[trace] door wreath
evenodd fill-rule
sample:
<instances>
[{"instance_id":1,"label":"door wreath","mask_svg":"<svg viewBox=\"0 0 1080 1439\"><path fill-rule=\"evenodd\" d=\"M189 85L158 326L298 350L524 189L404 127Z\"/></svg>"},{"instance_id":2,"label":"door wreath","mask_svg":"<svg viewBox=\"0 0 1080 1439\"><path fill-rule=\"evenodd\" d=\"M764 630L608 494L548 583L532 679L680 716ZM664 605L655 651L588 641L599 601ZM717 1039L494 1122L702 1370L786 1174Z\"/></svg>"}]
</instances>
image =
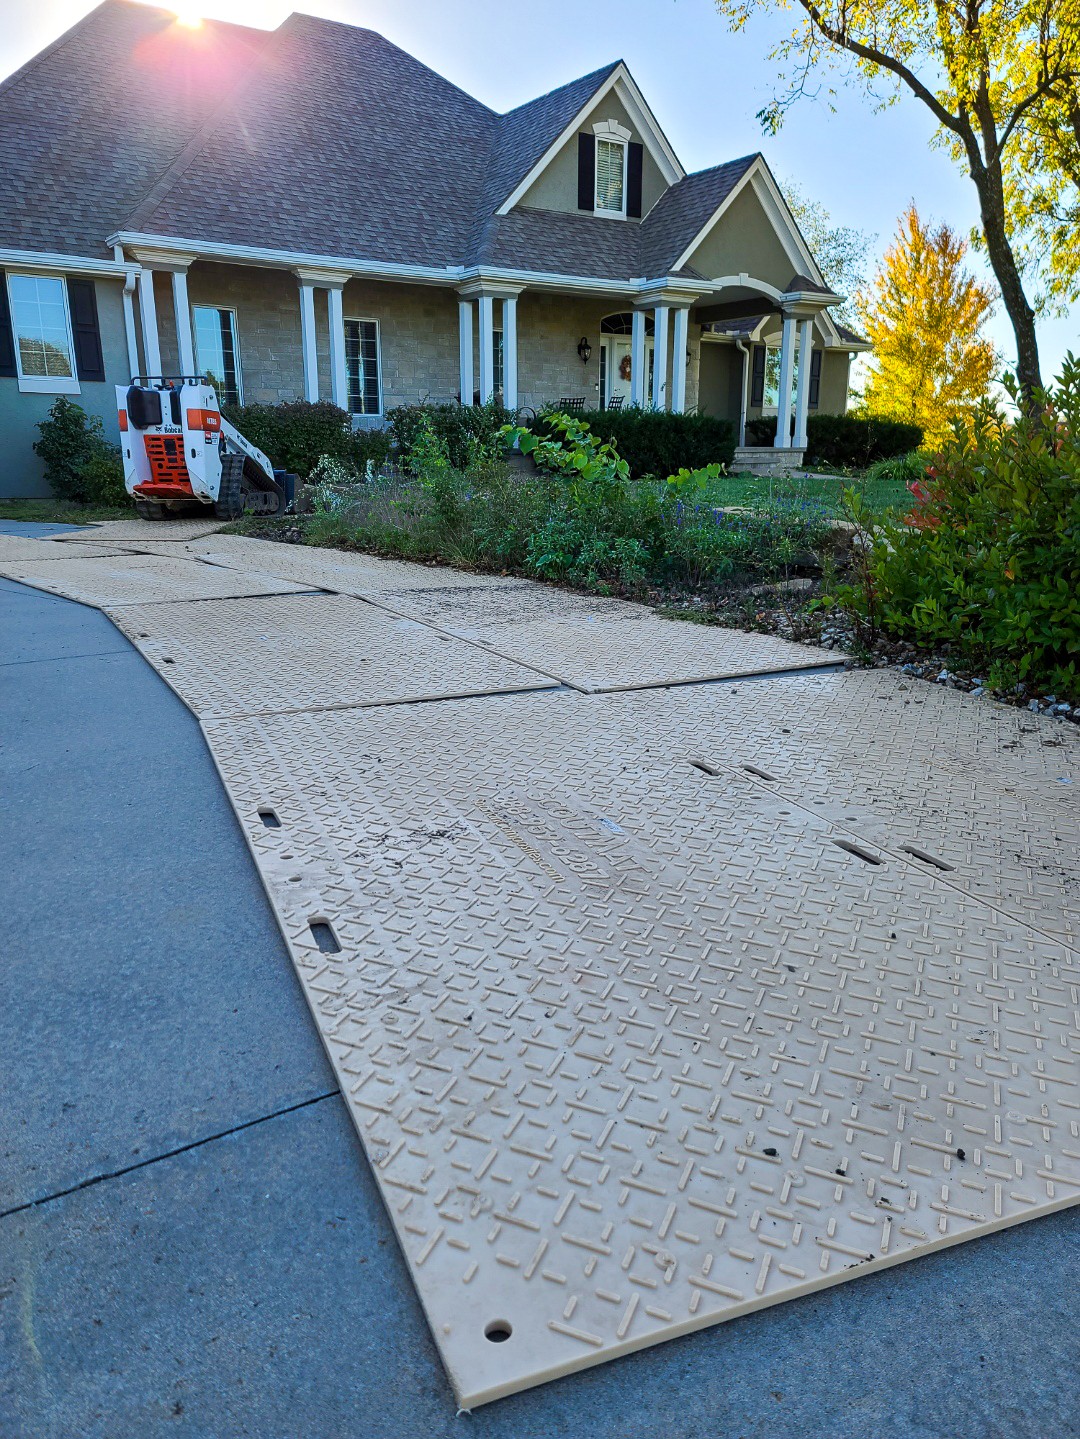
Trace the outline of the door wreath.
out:
<instances>
[{"instance_id":1,"label":"door wreath","mask_svg":"<svg viewBox=\"0 0 1080 1439\"><path fill-rule=\"evenodd\" d=\"M631 378L631 356L628 354L624 354L619 363L619 377L625 382L629 382Z\"/></svg>"}]
</instances>

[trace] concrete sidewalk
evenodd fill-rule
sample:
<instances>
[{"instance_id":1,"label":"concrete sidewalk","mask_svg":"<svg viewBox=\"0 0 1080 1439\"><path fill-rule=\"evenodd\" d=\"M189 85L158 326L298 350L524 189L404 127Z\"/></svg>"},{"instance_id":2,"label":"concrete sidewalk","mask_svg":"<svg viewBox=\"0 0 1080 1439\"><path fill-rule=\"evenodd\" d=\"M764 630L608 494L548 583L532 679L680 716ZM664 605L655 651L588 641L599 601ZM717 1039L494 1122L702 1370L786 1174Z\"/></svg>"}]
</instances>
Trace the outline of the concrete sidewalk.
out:
<instances>
[{"instance_id":1,"label":"concrete sidewalk","mask_svg":"<svg viewBox=\"0 0 1080 1439\"><path fill-rule=\"evenodd\" d=\"M428 1434L684 1436L1037 1436L1077 1434L1075 1302L1080 1266L1068 1246L1076 1214L1063 1213L676 1341L458 1418L377 1191L339 1099L262 890L193 718L100 613L0 581L0 704L5 1005L0 1006L0 1437L256 1436L260 1439Z\"/></svg>"}]
</instances>

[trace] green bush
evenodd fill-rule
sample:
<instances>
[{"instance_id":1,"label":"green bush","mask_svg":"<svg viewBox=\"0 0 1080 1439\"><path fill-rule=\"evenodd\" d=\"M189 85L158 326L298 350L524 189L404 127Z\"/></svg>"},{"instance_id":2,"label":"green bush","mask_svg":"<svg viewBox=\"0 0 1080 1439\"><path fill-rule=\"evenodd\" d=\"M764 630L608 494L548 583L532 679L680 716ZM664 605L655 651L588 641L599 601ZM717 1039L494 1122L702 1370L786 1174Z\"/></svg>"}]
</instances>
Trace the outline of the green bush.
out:
<instances>
[{"instance_id":1,"label":"green bush","mask_svg":"<svg viewBox=\"0 0 1080 1439\"><path fill-rule=\"evenodd\" d=\"M32 446L44 464L46 480L58 498L80 504L121 505L127 500L120 449L105 439L101 417L89 415L78 405L61 395L53 404L46 419L37 424L41 438Z\"/></svg>"},{"instance_id":2,"label":"green bush","mask_svg":"<svg viewBox=\"0 0 1080 1439\"><path fill-rule=\"evenodd\" d=\"M716 462L729 467L734 457L735 435L731 422L696 412L679 413L632 407L620 410L589 411L577 416L596 435L612 441L628 465L631 477L641 478L647 475L663 477L684 468L694 470ZM551 417L558 411L548 410L541 413L536 429L543 433L551 431Z\"/></svg>"},{"instance_id":3,"label":"green bush","mask_svg":"<svg viewBox=\"0 0 1080 1439\"><path fill-rule=\"evenodd\" d=\"M851 414L810 414L807 423L808 443L805 458L807 465L825 465L842 469L865 469L879 461L903 455L919 449L923 442L923 431L919 426L881 418ZM776 418L762 417L747 420L748 442L760 446L773 444L776 430Z\"/></svg>"},{"instance_id":4,"label":"green bush","mask_svg":"<svg viewBox=\"0 0 1080 1439\"><path fill-rule=\"evenodd\" d=\"M296 474L304 482L323 456L346 460L352 460L356 445L350 418L345 411L327 401L312 402L297 401L273 405L256 404L222 407L222 414L247 440L265 453L274 466Z\"/></svg>"},{"instance_id":5,"label":"green bush","mask_svg":"<svg viewBox=\"0 0 1080 1439\"><path fill-rule=\"evenodd\" d=\"M484 405L464 406L456 403L408 405L388 410L386 417L391 436L397 445L403 463L408 464L422 427L426 426L445 448L447 460L453 468L464 471L483 452L493 456L500 449L499 432L513 418L501 403L493 400Z\"/></svg>"},{"instance_id":6,"label":"green bush","mask_svg":"<svg viewBox=\"0 0 1080 1439\"><path fill-rule=\"evenodd\" d=\"M969 429L960 425L918 482L912 482L913 508L905 521L889 520L879 527L865 524L872 543L862 584L848 597L866 622L930 647L948 644L963 663L982 670L994 684L1024 682L1077 697L1080 660L1080 362L1068 356L1059 382L1038 414L1027 413L1014 387L1011 392L1020 413L1011 417L986 402Z\"/></svg>"}]
</instances>

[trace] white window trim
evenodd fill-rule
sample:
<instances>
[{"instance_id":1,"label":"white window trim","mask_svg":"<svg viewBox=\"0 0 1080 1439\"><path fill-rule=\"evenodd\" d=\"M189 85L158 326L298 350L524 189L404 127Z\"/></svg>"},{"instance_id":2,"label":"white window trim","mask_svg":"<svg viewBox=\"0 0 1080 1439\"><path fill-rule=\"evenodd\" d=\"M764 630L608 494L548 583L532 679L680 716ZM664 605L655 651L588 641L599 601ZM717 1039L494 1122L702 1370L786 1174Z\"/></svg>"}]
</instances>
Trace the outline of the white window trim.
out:
<instances>
[{"instance_id":1,"label":"white window trim","mask_svg":"<svg viewBox=\"0 0 1080 1439\"><path fill-rule=\"evenodd\" d=\"M598 167L594 159L594 215L601 218L626 221L627 215L628 145L628 140L617 134L610 131L595 134L598 158L598 145L600 141L621 147L622 154L622 206L620 211L609 210L600 208L597 203Z\"/></svg>"},{"instance_id":2,"label":"white window trim","mask_svg":"<svg viewBox=\"0 0 1080 1439\"><path fill-rule=\"evenodd\" d=\"M237 405L243 405L244 401L242 359L239 335L238 315L235 307L207 302L192 302L190 308L191 312L190 319L196 367L201 373L205 373L205 368L201 364L198 352L198 334L195 319L195 309L205 309L217 312L227 311L232 317L232 332L236 373Z\"/></svg>"},{"instance_id":3,"label":"white window trim","mask_svg":"<svg viewBox=\"0 0 1080 1439\"><path fill-rule=\"evenodd\" d=\"M8 271L6 275L8 306L16 364L18 386L20 393L55 394L81 394L81 387L77 372L77 362L74 345L66 278L63 274L45 271L24 272L20 271ZM14 315L10 280L17 278L44 278L60 280L63 297L69 352L73 373L72 377L53 377L23 376L21 355Z\"/></svg>"},{"instance_id":4,"label":"white window trim","mask_svg":"<svg viewBox=\"0 0 1080 1439\"><path fill-rule=\"evenodd\" d=\"M381 326L380 321L372 316L343 315L343 328L350 323L373 324L376 331L376 372L379 406L377 411L369 413L349 412L354 427L366 425L373 421L384 419L385 401L383 381Z\"/></svg>"}]
</instances>

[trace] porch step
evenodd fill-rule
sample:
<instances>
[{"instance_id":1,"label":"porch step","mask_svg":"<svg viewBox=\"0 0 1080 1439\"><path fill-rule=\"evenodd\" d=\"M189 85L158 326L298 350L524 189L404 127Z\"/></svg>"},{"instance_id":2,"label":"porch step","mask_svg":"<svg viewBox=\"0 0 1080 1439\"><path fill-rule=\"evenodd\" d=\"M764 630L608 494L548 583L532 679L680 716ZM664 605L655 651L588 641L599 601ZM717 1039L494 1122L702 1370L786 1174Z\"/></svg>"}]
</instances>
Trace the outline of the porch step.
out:
<instances>
[{"instance_id":1,"label":"porch step","mask_svg":"<svg viewBox=\"0 0 1080 1439\"><path fill-rule=\"evenodd\" d=\"M757 476L778 476L787 475L802 466L805 454L805 448L756 447L746 446L736 448L731 470L734 474L747 473Z\"/></svg>"}]
</instances>

